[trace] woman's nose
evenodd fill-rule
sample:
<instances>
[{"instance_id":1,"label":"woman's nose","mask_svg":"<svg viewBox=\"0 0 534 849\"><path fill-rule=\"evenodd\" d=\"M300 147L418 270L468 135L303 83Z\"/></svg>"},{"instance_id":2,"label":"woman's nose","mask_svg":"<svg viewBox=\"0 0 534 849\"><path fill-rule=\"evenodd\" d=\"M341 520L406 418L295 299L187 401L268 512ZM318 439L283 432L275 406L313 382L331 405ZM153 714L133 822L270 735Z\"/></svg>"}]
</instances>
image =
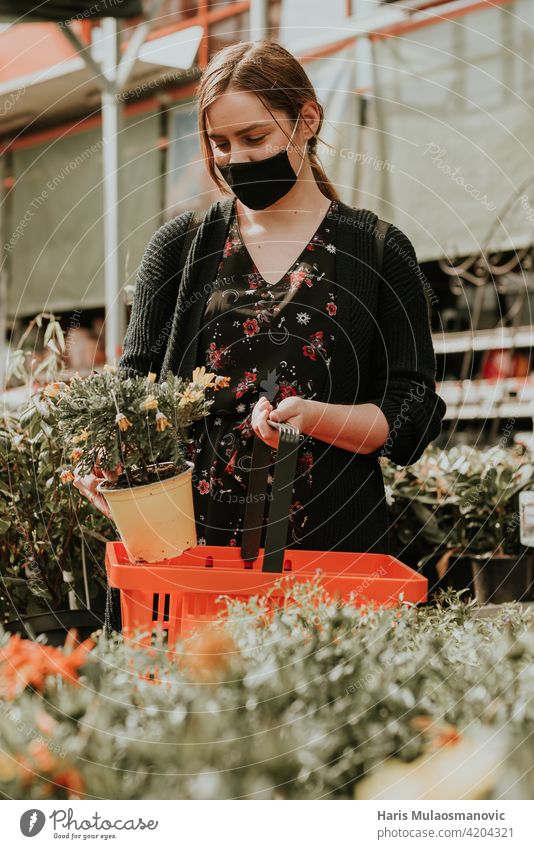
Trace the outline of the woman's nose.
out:
<instances>
[{"instance_id":1,"label":"woman's nose","mask_svg":"<svg viewBox=\"0 0 534 849\"><path fill-rule=\"evenodd\" d=\"M253 157L247 153L240 155L232 155L230 159L227 164L238 164L252 161Z\"/></svg>"},{"instance_id":2,"label":"woman's nose","mask_svg":"<svg viewBox=\"0 0 534 849\"><path fill-rule=\"evenodd\" d=\"M240 146L234 146L230 152L227 164L235 164L253 161L254 155L252 148L244 144Z\"/></svg>"}]
</instances>

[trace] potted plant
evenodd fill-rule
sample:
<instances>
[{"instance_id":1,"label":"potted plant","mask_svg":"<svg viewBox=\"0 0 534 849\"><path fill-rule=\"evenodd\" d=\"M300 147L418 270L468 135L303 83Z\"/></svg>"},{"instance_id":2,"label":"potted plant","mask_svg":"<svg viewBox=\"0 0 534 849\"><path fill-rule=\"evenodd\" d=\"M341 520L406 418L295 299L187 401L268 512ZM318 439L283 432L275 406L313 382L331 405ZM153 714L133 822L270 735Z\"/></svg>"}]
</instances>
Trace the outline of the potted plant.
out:
<instances>
[{"instance_id":1,"label":"potted plant","mask_svg":"<svg viewBox=\"0 0 534 849\"><path fill-rule=\"evenodd\" d=\"M533 485L534 468L527 458L519 457L511 450L498 447L481 453L475 468L470 469L469 481L460 482L457 487L461 520L457 524L456 534L458 546L463 546L471 559L476 600L481 603L503 603L516 600L521 601L530 599L533 571L534 552L520 543L519 534L520 518L517 505L519 491Z\"/></svg>"},{"instance_id":2,"label":"potted plant","mask_svg":"<svg viewBox=\"0 0 534 849\"><path fill-rule=\"evenodd\" d=\"M416 463L400 468L383 457L381 462L390 517L390 541L392 552L406 563L423 571L429 581L429 596L438 595L443 590L449 588L470 591L472 580L470 559L456 546L454 530L458 517L458 498L453 484L466 459L463 445L446 450L430 445Z\"/></svg>"},{"instance_id":3,"label":"potted plant","mask_svg":"<svg viewBox=\"0 0 534 849\"><path fill-rule=\"evenodd\" d=\"M144 376L127 377L113 366L104 366L103 372L92 374L85 378L75 376L67 383L59 381L48 385L38 402L45 432L56 432L65 447L66 454L61 476L64 483L73 481L75 469L80 475L89 474L97 463L105 471L122 470L114 481L104 480L97 488L105 498L131 561L155 562L177 556L197 543L192 491L193 463L186 459L187 430L193 422L207 415L214 400L206 397L208 388L218 389L228 385L228 378L207 373L204 367L196 368L190 382L169 372L163 382L156 382L155 372Z\"/></svg>"},{"instance_id":4,"label":"potted plant","mask_svg":"<svg viewBox=\"0 0 534 849\"><path fill-rule=\"evenodd\" d=\"M470 564L471 578L477 601L499 603L528 598L532 581L533 555L520 543L517 492L533 484L534 468L526 455L519 455L515 449L498 446L483 450L465 446L456 446L446 451L433 447L426 450L418 462L401 470L388 462L383 467L389 500L394 514L395 532L400 541L411 542L416 538L433 546L418 562L420 568L434 560L438 580L454 584L451 573L455 569L467 584L466 561Z\"/></svg>"}]
</instances>

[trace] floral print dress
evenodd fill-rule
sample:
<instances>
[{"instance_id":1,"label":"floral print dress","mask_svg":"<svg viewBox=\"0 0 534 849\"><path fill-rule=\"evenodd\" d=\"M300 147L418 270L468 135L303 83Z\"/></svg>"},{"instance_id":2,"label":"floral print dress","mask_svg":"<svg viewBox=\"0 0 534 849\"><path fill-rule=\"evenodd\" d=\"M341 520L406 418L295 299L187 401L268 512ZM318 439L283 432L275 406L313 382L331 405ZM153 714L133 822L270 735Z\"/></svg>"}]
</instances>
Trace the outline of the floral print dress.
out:
<instances>
[{"instance_id":1,"label":"floral print dress","mask_svg":"<svg viewBox=\"0 0 534 849\"><path fill-rule=\"evenodd\" d=\"M258 271L241 236L234 208L216 277L206 302L199 341L197 366L205 366L207 371L230 378L228 386L217 390L207 389L207 396L214 399L209 416L194 424L188 457L194 464L193 493L199 545L241 546L241 540L254 435L251 425L252 409L261 396L266 395L274 408L282 399L295 395L308 399L319 397L327 379L336 326L335 246L333 242L333 223L328 214L335 212L336 200L332 202L316 231L297 259L276 283L268 283ZM313 523L309 503L315 496L313 468L317 453L327 447L326 443L303 433L300 442L289 519L288 547L306 548L306 537ZM261 541L264 545L276 453L272 448L265 503L266 507Z\"/></svg>"}]
</instances>

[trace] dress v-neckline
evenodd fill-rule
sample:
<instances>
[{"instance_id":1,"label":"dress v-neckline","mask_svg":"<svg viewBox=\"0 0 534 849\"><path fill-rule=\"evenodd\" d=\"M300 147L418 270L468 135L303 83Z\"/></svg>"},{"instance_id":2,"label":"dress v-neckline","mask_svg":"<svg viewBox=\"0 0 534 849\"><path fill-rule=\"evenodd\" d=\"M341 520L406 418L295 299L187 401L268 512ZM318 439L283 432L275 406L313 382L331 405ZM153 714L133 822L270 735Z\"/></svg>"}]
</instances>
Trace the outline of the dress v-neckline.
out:
<instances>
[{"instance_id":1,"label":"dress v-neckline","mask_svg":"<svg viewBox=\"0 0 534 849\"><path fill-rule=\"evenodd\" d=\"M270 288L280 284L300 261L303 254L314 239L324 223L333 205L334 201L332 199L325 213L315 230L299 254L284 273L277 281L270 283L266 280L257 267L256 263L252 257L242 236L238 220L235 199L234 197L233 210L233 219L238 237L253 267L255 272L262 281L264 285Z\"/></svg>"}]
</instances>

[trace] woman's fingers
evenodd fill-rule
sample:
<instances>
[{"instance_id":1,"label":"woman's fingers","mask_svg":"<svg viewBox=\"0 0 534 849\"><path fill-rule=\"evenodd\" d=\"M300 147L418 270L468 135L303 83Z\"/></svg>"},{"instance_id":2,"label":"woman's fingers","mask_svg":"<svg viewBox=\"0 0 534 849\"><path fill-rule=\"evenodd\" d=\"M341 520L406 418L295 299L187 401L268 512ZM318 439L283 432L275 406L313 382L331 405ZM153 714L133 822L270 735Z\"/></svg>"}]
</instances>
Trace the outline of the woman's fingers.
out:
<instances>
[{"instance_id":1,"label":"woman's fingers","mask_svg":"<svg viewBox=\"0 0 534 849\"><path fill-rule=\"evenodd\" d=\"M117 464L114 470L106 470L101 467L100 463L103 457L102 449L99 449L92 472L95 476L106 479L114 482L123 471L123 466L121 462Z\"/></svg>"},{"instance_id":2,"label":"woman's fingers","mask_svg":"<svg viewBox=\"0 0 534 849\"><path fill-rule=\"evenodd\" d=\"M106 471L108 470L102 470L104 476L107 480L111 481L115 481L123 470L123 465L119 462L114 470Z\"/></svg>"},{"instance_id":3,"label":"woman's fingers","mask_svg":"<svg viewBox=\"0 0 534 849\"><path fill-rule=\"evenodd\" d=\"M268 419L270 414L274 408L265 395L261 397L252 410L251 425L256 435L257 435L272 448L278 448L279 438L278 431L268 424Z\"/></svg>"},{"instance_id":4,"label":"woman's fingers","mask_svg":"<svg viewBox=\"0 0 534 849\"><path fill-rule=\"evenodd\" d=\"M103 478L99 478L93 474L75 477L73 484L78 490L85 497L98 509L106 515L110 520L112 517L108 505L103 495L97 491L98 484L102 482Z\"/></svg>"},{"instance_id":5,"label":"woman's fingers","mask_svg":"<svg viewBox=\"0 0 534 849\"><path fill-rule=\"evenodd\" d=\"M122 463L118 463L115 469L108 471L101 468L98 461L102 458L100 453L90 474L86 475L80 475L80 463L73 469L74 479L73 484L83 496L109 519L112 520L112 516L108 505L104 496L97 491L97 487L103 480L115 481L123 469Z\"/></svg>"},{"instance_id":6,"label":"woman's fingers","mask_svg":"<svg viewBox=\"0 0 534 849\"><path fill-rule=\"evenodd\" d=\"M106 501L104 497L100 493L96 493L91 499L91 503L105 515L108 519L112 520L112 516Z\"/></svg>"},{"instance_id":7,"label":"woman's fingers","mask_svg":"<svg viewBox=\"0 0 534 849\"><path fill-rule=\"evenodd\" d=\"M255 431L260 438L270 446L274 448L278 448L279 439L279 435L278 431L268 424L269 411L267 409L263 412L258 414Z\"/></svg>"},{"instance_id":8,"label":"woman's fingers","mask_svg":"<svg viewBox=\"0 0 534 849\"><path fill-rule=\"evenodd\" d=\"M265 413L269 414L272 409L272 406L266 397L263 395L255 405L252 412L251 422L253 427L255 427L261 414Z\"/></svg>"}]
</instances>

